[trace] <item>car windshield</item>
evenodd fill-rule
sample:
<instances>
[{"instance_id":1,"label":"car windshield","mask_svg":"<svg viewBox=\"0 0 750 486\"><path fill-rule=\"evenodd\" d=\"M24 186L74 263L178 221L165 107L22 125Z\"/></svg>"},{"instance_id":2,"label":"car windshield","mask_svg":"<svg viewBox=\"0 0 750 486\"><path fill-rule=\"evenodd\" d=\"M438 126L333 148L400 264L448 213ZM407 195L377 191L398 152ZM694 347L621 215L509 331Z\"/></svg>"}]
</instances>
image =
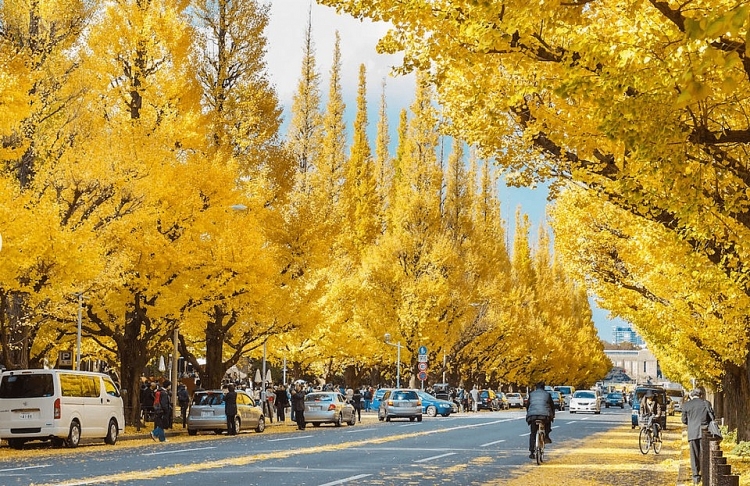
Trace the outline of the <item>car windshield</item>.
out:
<instances>
[{"instance_id":1,"label":"car windshield","mask_svg":"<svg viewBox=\"0 0 750 486\"><path fill-rule=\"evenodd\" d=\"M393 400L412 400L417 399L417 395L416 392L404 391L397 391L392 394L390 398Z\"/></svg>"},{"instance_id":2,"label":"car windshield","mask_svg":"<svg viewBox=\"0 0 750 486\"><path fill-rule=\"evenodd\" d=\"M333 401L333 395L328 394L324 394L312 393L305 396L305 401L312 402L329 402Z\"/></svg>"},{"instance_id":3,"label":"car windshield","mask_svg":"<svg viewBox=\"0 0 750 486\"><path fill-rule=\"evenodd\" d=\"M520 394L514 393L508 393L506 396L509 398L520 398Z\"/></svg>"},{"instance_id":4,"label":"car windshield","mask_svg":"<svg viewBox=\"0 0 750 486\"><path fill-rule=\"evenodd\" d=\"M609 395L608 393L608 398L615 399L619 399L621 396L621 394L619 393L610 393Z\"/></svg>"},{"instance_id":5,"label":"car windshield","mask_svg":"<svg viewBox=\"0 0 750 486\"><path fill-rule=\"evenodd\" d=\"M575 398L595 398L595 396L594 392L582 391L578 391L572 396Z\"/></svg>"}]
</instances>

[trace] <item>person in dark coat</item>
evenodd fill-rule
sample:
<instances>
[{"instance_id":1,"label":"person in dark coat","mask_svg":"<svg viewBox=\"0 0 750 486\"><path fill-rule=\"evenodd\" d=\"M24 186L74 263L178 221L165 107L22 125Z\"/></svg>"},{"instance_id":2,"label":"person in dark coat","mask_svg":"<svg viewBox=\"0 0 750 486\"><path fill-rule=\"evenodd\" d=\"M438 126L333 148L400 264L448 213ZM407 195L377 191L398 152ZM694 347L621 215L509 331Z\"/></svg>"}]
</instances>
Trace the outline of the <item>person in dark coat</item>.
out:
<instances>
[{"instance_id":1,"label":"person in dark coat","mask_svg":"<svg viewBox=\"0 0 750 486\"><path fill-rule=\"evenodd\" d=\"M527 409L526 421L530 428L529 446L530 458L535 458L536 438L538 429L537 420L542 420L545 424L545 443L552 443L550 436L551 426L555 416L555 409L554 402L550 394L546 391L544 382L540 382L536 384L535 390L530 393Z\"/></svg>"},{"instance_id":2,"label":"person in dark coat","mask_svg":"<svg viewBox=\"0 0 750 486\"><path fill-rule=\"evenodd\" d=\"M277 415L277 419L280 423L285 421L285 409L289 406L289 402L286 390L283 385L279 385L275 391L275 395L274 406L276 407Z\"/></svg>"},{"instance_id":3,"label":"person in dark coat","mask_svg":"<svg viewBox=\"0 0 750 486\"><path fill-rule=\"evenodd\" d=\"M161 442L165 442L166 439L164 430L169 427L170 420L169 415L172 411L171 400L169 391L171 387L171 382L167 380L162 383L161 387L157 385L158 399L155 393L154 406L155 415L154 420L155 428L150 434L152 439Z\"/></svg>"},{"instance_id":4,"label":"person in dark coat","mask_svg":"<svg viewBox=\"0 0 750 486\"><path fill-rule=\"evenodd\" d=\"M689 445L692 474L694 484L699 484L701 480L701 443L702 431L707 427L713 413L710 403L705 398L705 391L702 387L698 387L690 392L690 399L682 404L681 417L682 422L688 426L687 437Z\"/></svg>"},{"instance_id":5,"label":"person in dark coat","mask_svg":"<svg viewBox=\"0 0 750 486\"><path fill-rule=\"evenodd\" d=\"M292 407L294 411L295 417L296 422L299 430L305 430L305 416L304 418L305 403L304 405L305 392L301 384L297 383L292 392Z\"/></svg>"},{"instance_id":6,"label":"person in dark coat","mask_svg":"<svg viewBox=\"0 0 750 486\"><path fill-rule=\"evenodd\" d=\"M225 412L227 423L227 431L228 435L237 435L236 423L237 409L237 396L234 384L229 384L227 387L227 392L224 397Z\"/></svg>"},{"instance_id":7,"label":"person in dark coat","mask_svg":"<svg viewBox=\"0 0 750 486\"><path fill-rule=\"evenodd\" d=\"M352 396L351 402L354 408L358 418L358 421L361 422L361 413L363 396L361 390L362 389L355 389Z\"/></svg>"},{"instance_id":8,"label":"person in dark coat","mask_svg":"<svg viewBox=\"0 0 750 486\"><path fill-rule=\"evenodd\" d=\"M190 400L189 392L185 384L181 383L178 387L177 396L178 402L180 406L182 423L182 427L185 428L186 424L187 412Z\"/></svg>"}]
</instances>

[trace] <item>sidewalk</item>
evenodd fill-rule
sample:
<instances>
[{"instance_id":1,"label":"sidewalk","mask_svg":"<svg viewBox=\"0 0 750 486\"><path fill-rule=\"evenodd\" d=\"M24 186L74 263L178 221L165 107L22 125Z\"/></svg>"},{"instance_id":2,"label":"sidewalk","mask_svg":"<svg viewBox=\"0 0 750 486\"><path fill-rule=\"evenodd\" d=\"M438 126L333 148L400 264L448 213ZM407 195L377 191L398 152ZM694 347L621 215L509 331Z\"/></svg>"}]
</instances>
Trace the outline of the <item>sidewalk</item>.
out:
<instances>
[{"instance_id":1,"label":"sidewalk","mask_svg":"<svg viewBox=\"0 0 750 486\"><path fill-rule=\"evenodd\" d=\"M630 424L619 426L609 431L597 434L575 442L554 443L547 449L545 464L538 466L531 462L520 470L511 478L504 478L490 484L513 486L547 485L562 486L598 486L602 485L621 486L638 486L647 484L660 485L691 485L689 460L683 434L683 427L678 416L668 417L667 430L662 431L663 447L659 455L655 455L652 451L645 455L640 452L638 445L639 428L631 429Z\"/></svg>"}]
</instances>

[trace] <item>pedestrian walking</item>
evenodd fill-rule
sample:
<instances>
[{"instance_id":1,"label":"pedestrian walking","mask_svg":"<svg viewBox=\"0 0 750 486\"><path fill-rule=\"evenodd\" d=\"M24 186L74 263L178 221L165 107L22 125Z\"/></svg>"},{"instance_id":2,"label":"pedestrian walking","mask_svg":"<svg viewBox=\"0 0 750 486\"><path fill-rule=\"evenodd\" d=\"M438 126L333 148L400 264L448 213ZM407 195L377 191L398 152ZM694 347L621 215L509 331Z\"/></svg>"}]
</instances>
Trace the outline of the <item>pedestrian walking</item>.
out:
<instances>
[{"instance_id":1,"label":"pedestrian walking","mask_svg":"<svg viewBox=\"0 0 750 486\"><path fill-rule=\"evenodd\" d=\"M227 391L224 397L225 413L227 424L227 431L228 435L237 435L236 419L237 415L237 396L234 384L229 384L227 387Z\"/></svg>"},{"instance_id":2,"label":"pedestrian walking","mask_svg":"<svg viewBox=\"0 0 750 486\"><path fill-rule=\"evenodd\" d=\"M694 484L699 484L701 480L701 443L702 431L706 429L711 419L714 415L711 405L705 398L705 389L702 387L697 387L691 391L689 395L690 399L682 405L681 417L682 421L688 428L687 432L693 481Z\"/></svg>"},{"instance_id":3,"label":"pedestrian walking","mask_svg":"<svg viewBox=\"0 0 750 486\"><path fill-rule=\"evenodd\" d=\"M169 427L169 415L172 409L169 393L171 382L167 380L160 386L157 385L153 407L154 409L154 422L155 426L150 435L154 441L165 442L166 438L164 430Z\"/></svg>"},{"instance_id":4,"label":"pedestrian walking","mask_svg":"<svg viewBox=\"0 0 750 486\"><path fill-rule=\"evenodd\" d=\"M301 384L296 384L292 393L292 410L293 408L296 423L299 430L305 430L305 420L304 413L305 407L304 400L305 396L305 392Z\"/></svg>"},{"instance_id":5,"label":"pedestrian walking","mask_svg":"<svg viewBox=\"0 0 750 486\"><path fill-rule=\"evenodd\" d=\"M470 393L471 401L472 399L472 411L474 412L478 412L479 391L477 385L475 384L472 389Z\"/></svg>"},{"instance_id":6,"label":"pedestrian walking","mask_svg":"<svg viewBox=\"0 0 750 486\"><path fill-rule=\"evenodd\" d=\"M181 382L179 386L178 385L177 397L180 408L182 423L182 427L185 428L186 424L187 412L190 400L189 393L185 384Z\"/></svg>"},{"instance_id":7,"label":"pedestrian walking","mask_svg":"<svg viewBox=\"0 0 750 486\"><path fill-rule=\"evenodd\" d=\"M364 402L363 407L366 412L370 411L372 396L373 398L373 391L372 387L366 386L363 395L363 400Z\"/></svg>"},{"instance_id":8,"label":"pedestrian walking","mask_svg":"<svg viewBox=\"0 0 750 486\"><path fill-rule=\"evenodd\" d=\"M277 419L280 423L285 421L285 409L289 406L289 402L287 392L283 385L278 385L275 391L275 397L274 404L276 408L277 415Z\"/></svg>"},{"instance_id":9,"label":"pedestrian walking","mask_svg":"<svg viewBox=\"0 0 750 486\"><path fill-rule=\"evenodd\" d=\"M351 402L355 410L357 416L358 422L361 422L362 397L361 389L357 389L353 391Z\"/></svg>"}]
</instances>

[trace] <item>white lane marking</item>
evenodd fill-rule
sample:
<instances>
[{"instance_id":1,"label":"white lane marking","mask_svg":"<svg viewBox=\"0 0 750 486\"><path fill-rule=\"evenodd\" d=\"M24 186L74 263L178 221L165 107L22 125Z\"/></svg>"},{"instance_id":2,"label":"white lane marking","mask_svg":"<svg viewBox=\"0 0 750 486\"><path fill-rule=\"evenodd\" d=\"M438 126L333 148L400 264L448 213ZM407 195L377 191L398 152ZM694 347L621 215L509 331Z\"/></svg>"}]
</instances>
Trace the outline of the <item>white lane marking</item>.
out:
<instances>
[{"instance_id":1,"label":"white lane marking","mask_svg":"<svg viewBox=\"0 0 750 486\"><path fill-rule=\"evenodd\" d=\"M355 433L367 431L376 430L375 428L359 428L355 429L350 429L343 432L344 433Z\"/></svg>"},{"instance_id":2,"label":"white lane marking","mask_svg":"<svg viewBox=\"0 0 750 486\"><path fill-rule=\"evenodd\" d=\"M430 461L457 454L454 452L450 452L448 453L447 453L422 459L414 461L416 463L421 463Z\"/></svg>"},{"instance_id":3,"label":"white lane marking","mask_svg":"<svg viewBox=\"0 0 750 486\"><path fill-rule=\"evenodd\" d=\"M273 439L268 439L268 442L286 441L290 440L294 440L304 438L314 437L311 435L307 435L299 436L295 435L292 437Z\"/></svg>"},{"instance_id":4,"label":"white lane marking","mask_svg":"<svg viewBox=\"0 0 750 486\"><path fill-rule=\"evenodd\" d=\"M370 474L359 474L361 475L354 476L331 482L323 484L319 486L332 486L349 483L348 482L364 478L372 475Z\"/></svg>"},{"instance_id":5,"label":"white lane marking","mask_svg":"<svg viewBox=\"0 0 750 486\"><path fill-rule=\"evenodd\" d=\"M494 445L500 443L505 442L505 439L501 439L503 440L499 440L495 441L480 445L480 447L486 447L492 445Z\"/></svg>"},{"instance_id":6,"label":"white lane marking","mask_svg":"<svg viewBox=\"0 0 750 486\"><path fill-rule=\"evenodd\" d=\"M42 465L29 466L21 467L4 469L0 469L0 473L16 471L22 470L35 469L49 467L51 467L51 465L46 464Z\"/></svg>"},{"instance_id":7,"label":"white lane marking","mask_svg":"<svg viewBox=\"0 0 750 486\"><path fill-rule=\"evenodd\" d=\"M212 446L207 447L192 448L184 449L180 449L148 453L141 454L144 456L148 456L161 455L195 451L204 450L216 449L218 447Z\"/></svg>"}]
</instances>

